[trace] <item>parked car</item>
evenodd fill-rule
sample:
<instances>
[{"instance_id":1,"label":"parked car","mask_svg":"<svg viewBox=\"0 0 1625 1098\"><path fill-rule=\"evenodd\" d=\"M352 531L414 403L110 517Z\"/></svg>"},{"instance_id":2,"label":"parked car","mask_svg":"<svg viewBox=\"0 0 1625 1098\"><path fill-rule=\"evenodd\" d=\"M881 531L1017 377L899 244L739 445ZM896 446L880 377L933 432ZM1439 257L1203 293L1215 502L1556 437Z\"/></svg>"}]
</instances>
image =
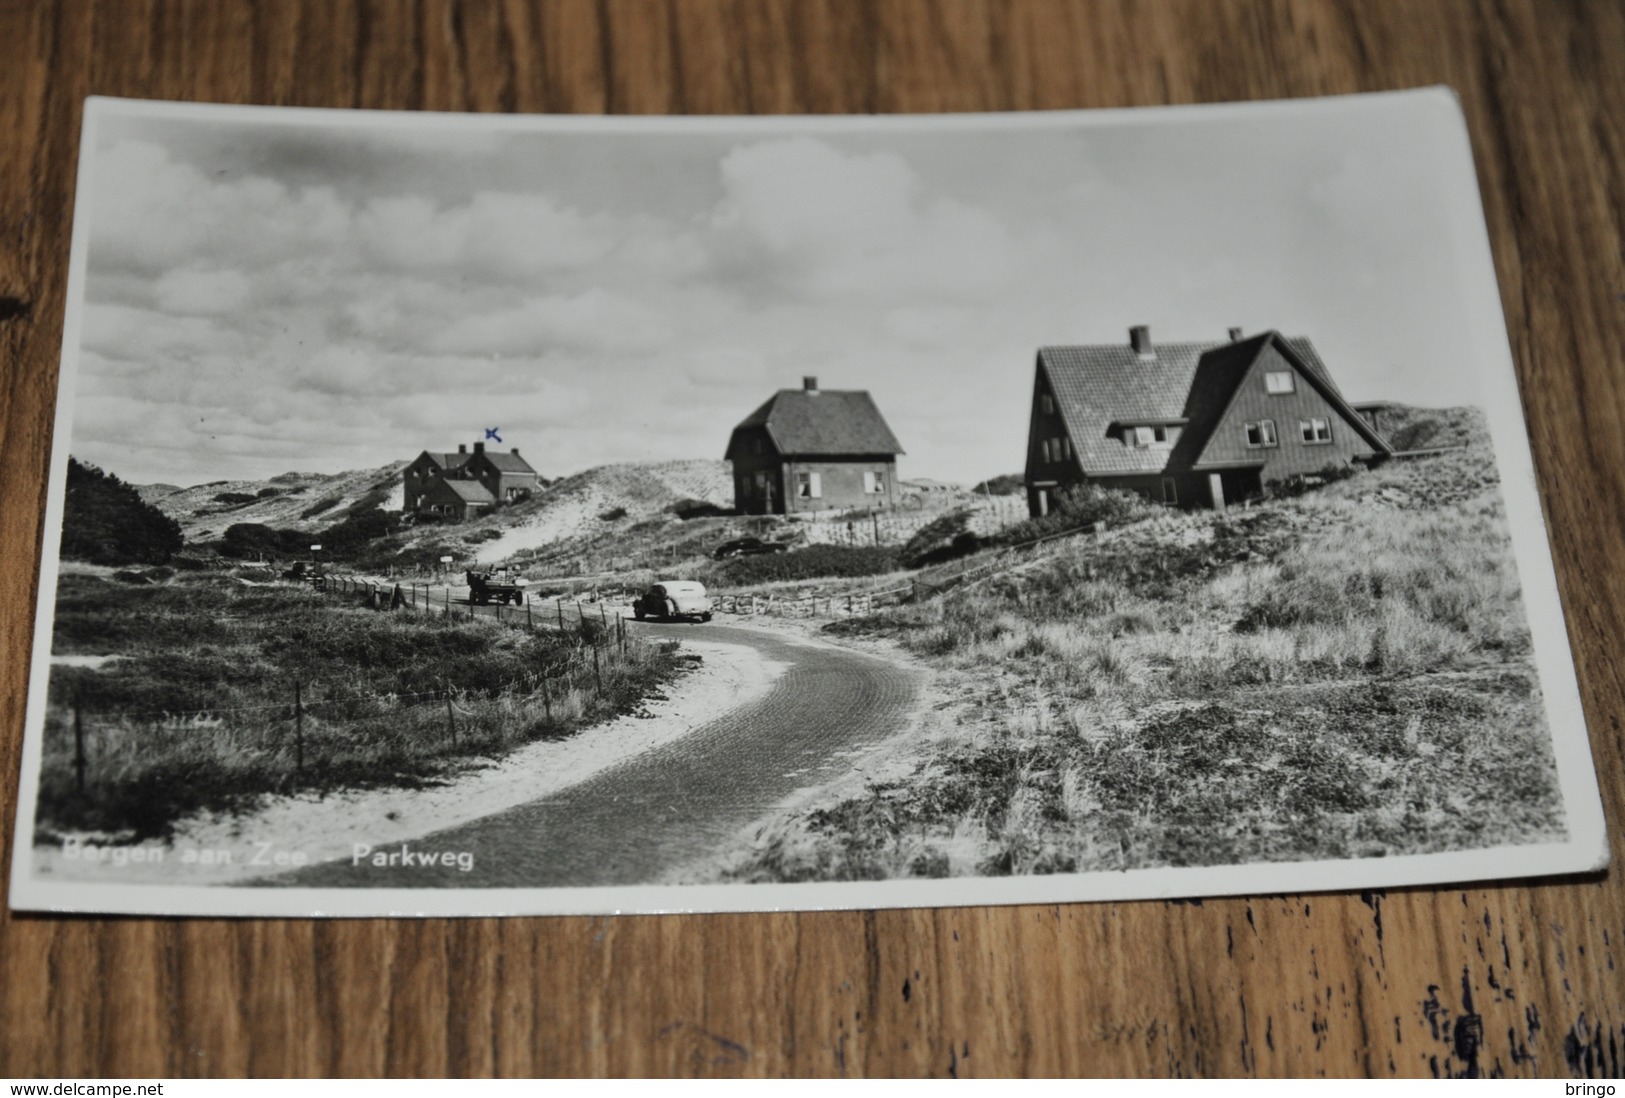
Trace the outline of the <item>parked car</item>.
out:
<instances>
[{"instance_id":1,"label":"parked car","mask_svg":"<svg viewBox=\"0 0 1625 1098\"><path fill-rule=\"evenodd\" d=\"M505 572L489 572L469 571L465 573L470 589L470 601L480 605L486 605L493 601L518 604L524 601L528 580L520 576L511 575Z\"/></svg>"},{"instance_id":2,"label":"parked car","mask_svg":"<svg viewBox=\"0 0 1625 1098\"><path fill-rule=\"evenodd\" d=\"M738 556L785 552L789 547L786 543L765 541L755 537L744 537L726 542L713 551L712 555L714 560L722 560Z\"/></svg>"},{"instance_id":3,"label":"parked car","mask_svg":"<svg viewBox=\"0 0 1625 1098\"><path fill-rule=\"evenodd\" d=\"M667 580L656 583L633 602L634 617L640 621L650 618L669 620L687 619L710 622L713 615L713 604L702 584L696 581Z\"/></svg>"}]
</instances>

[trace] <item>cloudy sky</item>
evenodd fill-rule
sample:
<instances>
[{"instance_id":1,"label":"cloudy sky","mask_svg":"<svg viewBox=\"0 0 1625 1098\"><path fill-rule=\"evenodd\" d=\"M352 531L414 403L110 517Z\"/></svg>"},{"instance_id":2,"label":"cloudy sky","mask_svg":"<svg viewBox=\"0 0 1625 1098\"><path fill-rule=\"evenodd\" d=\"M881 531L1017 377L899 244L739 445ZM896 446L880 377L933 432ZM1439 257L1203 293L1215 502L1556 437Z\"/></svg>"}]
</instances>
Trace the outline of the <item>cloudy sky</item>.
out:
<instances>
[{"instance_id":1,"label":"cloudy sky","mask_svg":"<svg viewBox=\"0 0 1625 1098\"><path fill-rule=\"evenodd\" d=\"M1138 114L943 125L908 119L758 123L562 123L427 116L362 124L369 116L103 110L89 167L89 246L72 451L134 482L198 482L373 466L478 439L493 426L550 478L611 461L722 456L731 426L772 393L816 374L825 388L869 388L906 448L902 474L967 482L1022 467L1035 348L1045 344L1117 342L1138 322L1162 340L1220 339L1231 325L1311 336L1348 396L1440 405L1476 400L1460 264L1457 149L1439 146L1439 114L1389 96L1310 112Z\"/></svg>"}]
</instances>

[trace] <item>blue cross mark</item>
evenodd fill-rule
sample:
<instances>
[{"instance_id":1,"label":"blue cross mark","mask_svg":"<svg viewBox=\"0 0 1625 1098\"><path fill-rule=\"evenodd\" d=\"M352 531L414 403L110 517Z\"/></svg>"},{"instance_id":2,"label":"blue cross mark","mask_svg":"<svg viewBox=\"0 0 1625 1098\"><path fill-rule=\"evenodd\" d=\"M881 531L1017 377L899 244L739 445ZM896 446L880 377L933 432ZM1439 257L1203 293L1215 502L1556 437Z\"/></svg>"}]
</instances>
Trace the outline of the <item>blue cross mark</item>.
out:
<instances>
[{"instance_id":1,"label":"blue cross mark","mask_svg":"<svg viewBox=\"0 0 1625 1098\"><path fill-rule=\"evenodd\" d=\"M485 438L488 440L493 440L499 443L503 442L498 432L501 428L485 428Z\"/></svg>"}]
</instances>

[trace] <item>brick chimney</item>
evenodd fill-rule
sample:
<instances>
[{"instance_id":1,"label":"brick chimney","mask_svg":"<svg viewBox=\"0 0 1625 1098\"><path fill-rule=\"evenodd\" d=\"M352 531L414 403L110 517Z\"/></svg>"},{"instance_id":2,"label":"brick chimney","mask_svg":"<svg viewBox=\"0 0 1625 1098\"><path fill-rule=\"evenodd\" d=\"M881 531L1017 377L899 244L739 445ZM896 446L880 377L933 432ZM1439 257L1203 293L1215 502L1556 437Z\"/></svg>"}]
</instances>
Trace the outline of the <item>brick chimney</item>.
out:
<instances>
[{"instance_id":1,"label":"brick chimney","mask_svg":"<svg viewBox=\"0 0 1625 1098\"><path fill-rule=\"evenodd\" d=\"M1156 356L1148 325L1140 325L1129 328L1130 343L1137 356L1143 360L1154 360Z\"/></svg>"},{"instance_id":2,"label":"brick chimney","mask_svg":"<svg viewBox=\"0 0 1625 1098\"><path fill-rule=\"evenodd\" d=\"M517 447L511 447L510 453L515 456L519 456L520 452Z\"/></svg>"},{"instance_id":3,"label":"brick chimney","mask_svg":"<svg viewBox=\"0 0 1625 1098\"><path fill-rule=\"evenodd\" d=\"M1239 341L1243 338L1243 329L1240 327L1230 327L1228 330L1228 338L1231 343Z\"/></svg>"},{"instance_id":4,"label":"brick chimney","mask_svg":"<svg viewBox=\"0 0 1625 1098\"><path fill-rule=\"evenodd\" d=\"M473 449L475 454L483 454L484 450L484 445L483 441L473 443Z\"/></svg>"},{"instance_id":5,"label":"brick chimney","mask_svg":"<svg viewBox=\"0 0 1625 1098\"><path fill-rule=\"evenodd\" d=\"M804 391L810 394L816 395L819 391L817 376L804 376L803 381Z\"/></svg>"},{"instance_id":6,"label":"brick chimney","mask_svg":"<svg viewBox=\"0 0 1625 1098\"><path fill-rule=\"evenodd\" d=\"M467 454L467 444L459 444L458 449L459 454Z\"/></svg>"}]
</instances>

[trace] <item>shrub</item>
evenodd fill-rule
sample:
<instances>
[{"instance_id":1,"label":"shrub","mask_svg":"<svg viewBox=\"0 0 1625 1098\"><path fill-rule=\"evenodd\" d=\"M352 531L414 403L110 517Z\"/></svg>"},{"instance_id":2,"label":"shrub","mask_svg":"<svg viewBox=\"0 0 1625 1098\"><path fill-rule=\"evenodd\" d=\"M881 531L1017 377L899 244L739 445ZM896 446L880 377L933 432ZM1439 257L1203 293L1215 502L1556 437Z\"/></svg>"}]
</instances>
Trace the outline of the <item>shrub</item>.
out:
<instances>
[{"instance_id":1,"label":"shrub","mask_svg":"<svg viewBox=\"0 0 1625 1098\"><path fill-rule=\"evenodd\" d=\"M877 575L897 570L899 566L898 552L893 548L817 545L791 552L738 557L714 567L712 582L734 586L747 586L763 583Z\"/></svg>"},{"instance_id":2,"label":"shrub","mask_svg":"<svg viewBox=\"0 0 1625 1098\"><path fill-rule=\"evenodd\" d=\"M282 490L274 487L267 487L261 489L255 494L257 498L269 498L282 494Z\"/></svg>"},{"instance_id":3,"label":"shrub","mask_svg":"<svg viewBox=\"0 0 1625 1098\"><path fill-rule=\"evenodd\" d=\"M995 540L996 544L1013 545L1103 522L1111 526L1125 525L1161 513L1161 509L1133 493L1083 484L1057 491L1055 509L1048 515L1029 519L1001 530Z\"/></svg>"},{"instance_id":4,"label":"shrub","mask_svg":"<svg viewBox=\"0 0 1625 1098\"><path fill-rule=\"evenodd\" d=\"M107 565L130 563L164 564L184 543L180 526L174 519L142 500L138 492L115 476L69 456L61 548L63 557Z\"/></svg>"},{"instance_id":5,"label":"shrub","mask_svg":"<svg viewBox=\"0 0 1625 1098\"><path fill-rule=\"evenodd\" d=\"M970 527L972 512L967 508L961 508L947 513L922 527L902 547L899 557L902 564L909 568L918 568L946 561L975 551L980 545Z\"/></svg>"},{"instance_id":6,"label":"shrub","mask_svg":"<svg viewBox=\"0 0 1625 1098\"><path fill-rule=\"evenodd\" d=\"M1012 495L1021 494L1026 486L1023 474L1002 474L977 484L972 490L975 494L986 495Z\"/></svg>"},{"instance_id":7,"label":"shrub","mask_svg":"<svg viewBox=\"0 0 1625 1098\"><path fill-rule=\"evenodd\" d=\"M330 496L324 498L302 511L300 515L301 519L310 518L330 510L341 502L340 497Z\"/></svg>"},{"instance_id":8,"label":"shrub","mask_svg":"<svg viewBox=\"0 0 1625 1098\"><path fill-rule=\"evenodd\" d=\"M617 506L600 513L598 517L601 521L610 522L617 521L627 516L628 512L624 506Z\"/></svg>"},{"instance_id":9,"label":"shrub","mask_svg":"<svg viewBox=\"0 0 1625 1098\"><path fill-rule=\"evenodd\" d=\"M684 521L701 518L724 517L734 514L732 509L722 507L706 500L686 498L669 505L665 510Z\"/></svg>"},{"instance_id":10,"label":"shrub","mask_svg":"<svg viewBox=\"0 0 1625 1098\"><path fill-rule=\"evenodd\" d=\"M255 502L258 497L253 494L234 492L224 492L212 496L214 502L237 506Z\"/></svg>"}]
</instances>

